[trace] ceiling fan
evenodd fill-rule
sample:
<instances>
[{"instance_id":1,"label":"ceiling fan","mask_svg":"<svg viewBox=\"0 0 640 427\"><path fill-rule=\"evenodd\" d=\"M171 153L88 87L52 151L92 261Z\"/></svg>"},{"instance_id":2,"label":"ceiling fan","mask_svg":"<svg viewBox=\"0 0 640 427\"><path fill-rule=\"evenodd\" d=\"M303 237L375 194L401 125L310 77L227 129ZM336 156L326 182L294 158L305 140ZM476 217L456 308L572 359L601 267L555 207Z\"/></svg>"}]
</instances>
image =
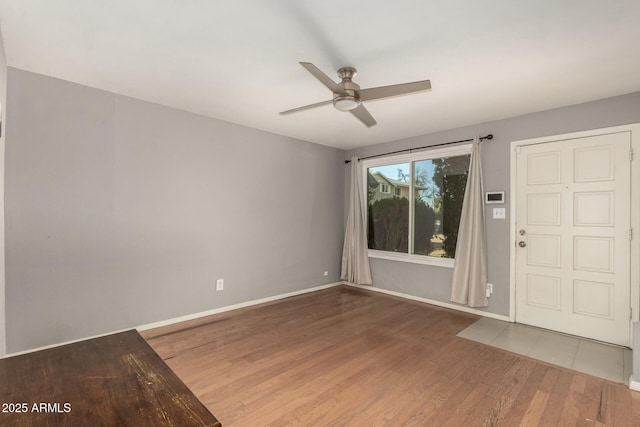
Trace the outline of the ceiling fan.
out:
<instances>
[{"instance_id":1,"label":"ceiling fan","mask_svg":"<svg viewBox=\"0 0 640 427\"><path fill-rule=\"evenodd\" d=\"M329 89L333 92L333 99L304 106L280 112L280 116L301 111L333 103L334 107L340 111L348 111L368 127L374 126L377 122L361 102L414 93L431 89L430 80L424 80L400 84L361 89L360 86L352 81L358 71L352 67L343 67L338 70L338 75L341 79L340 83L335 82L312 63L306 62L299 63Z\"/></svg>"}]
</instances>

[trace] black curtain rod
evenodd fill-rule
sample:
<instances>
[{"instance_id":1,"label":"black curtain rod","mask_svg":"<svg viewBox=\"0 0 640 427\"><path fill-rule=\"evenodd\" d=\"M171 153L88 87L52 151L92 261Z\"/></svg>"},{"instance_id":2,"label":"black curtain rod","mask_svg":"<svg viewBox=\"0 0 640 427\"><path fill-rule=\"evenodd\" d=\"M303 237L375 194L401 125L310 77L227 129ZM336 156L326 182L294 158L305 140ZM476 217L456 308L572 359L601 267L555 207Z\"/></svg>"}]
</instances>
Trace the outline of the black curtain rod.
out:
<instances>
[{"instance_id":1,"label":"black curtain rod","mask_svg":"<svg viewBox=\"0 0 640 427\"><path fill-rule=\"evenodd\" d=\"M411 152L415 150L419 150L423 149L436 147L473 141L473 138L469 139L461 140L432 145L419 147L408 149L400 150L386 153L358 158L359 161L362 160L379 157L405 152ZM487 136L480 137L480 141L494 139L492 134L485 135ZM345 164L351 163L351 160L345 160Z\"/></svg>"}]
</instances>

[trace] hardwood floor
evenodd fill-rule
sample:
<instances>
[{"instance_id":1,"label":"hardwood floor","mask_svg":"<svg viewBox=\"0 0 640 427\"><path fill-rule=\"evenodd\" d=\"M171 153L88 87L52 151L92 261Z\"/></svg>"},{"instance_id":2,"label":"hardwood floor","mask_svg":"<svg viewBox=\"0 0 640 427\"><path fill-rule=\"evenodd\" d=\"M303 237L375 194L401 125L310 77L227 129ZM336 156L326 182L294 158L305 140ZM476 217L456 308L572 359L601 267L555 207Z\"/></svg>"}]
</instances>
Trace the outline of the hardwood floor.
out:
<instances>
[{"instance_id":1,"label":"hardwood floor","mask_svg":"<svg viewBox=\"0 0 640 427\"><path fill-rule=\"evenodd\" d=\"M337 287L313 293L143 332L143 336L225 427L240 426L452 426L583 425L640 426L640 393L631 391L624 386L456 337L458 332L477 320L477 316L348 287Z\"/></svg>"}]
</instances>

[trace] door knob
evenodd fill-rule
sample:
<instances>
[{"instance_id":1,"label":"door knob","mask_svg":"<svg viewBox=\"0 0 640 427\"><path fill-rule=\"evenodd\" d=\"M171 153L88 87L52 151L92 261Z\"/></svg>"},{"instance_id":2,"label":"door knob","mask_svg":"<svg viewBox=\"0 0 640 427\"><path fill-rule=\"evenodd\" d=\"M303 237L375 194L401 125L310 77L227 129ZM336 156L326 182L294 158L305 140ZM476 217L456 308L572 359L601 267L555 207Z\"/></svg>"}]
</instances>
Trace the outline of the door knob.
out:
<instances>
[{"instance_id":1,"label":"door knob","mask_svg":"<svg viewBox=\"0 0 640 427\"><path fill-rule=\"evenodd\" d=\"M526 247L527 244L525 243L527 242L521 241L518 244L519 246L523 248Z\"/></svg>"}]
</instances>

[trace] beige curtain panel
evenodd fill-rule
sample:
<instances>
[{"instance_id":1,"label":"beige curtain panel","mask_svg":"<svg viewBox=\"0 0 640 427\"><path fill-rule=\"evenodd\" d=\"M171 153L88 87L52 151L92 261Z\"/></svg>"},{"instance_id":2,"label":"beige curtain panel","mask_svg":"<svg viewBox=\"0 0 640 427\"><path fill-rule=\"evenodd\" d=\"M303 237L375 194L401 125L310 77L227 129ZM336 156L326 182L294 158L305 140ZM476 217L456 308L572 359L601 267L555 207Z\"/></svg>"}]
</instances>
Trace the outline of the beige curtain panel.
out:
<instances>
[{"instance_id":1,"label":"beige curtain panel","mask_svg":"<svg viewBox=\"0 0 640 427\"><path fill-rule=\"evenodd\" d=\"M466 186L458 234L452 284L451 301L456 303L463 304L473 307L488 307L488 300L486 296L487 278L487 258L482 176L480 148L479 139L476 135L472 144L472 150L468 178Z\"/></svg>"},{"instance_id":2,"label":"beige curtain panel","mask_svg":"<svg viewBox=\"0 0 640 427\"><path fill-rule=\"evenodd\" d=\"M355 156L350 163L351 171L350 188L349 209L344 241L341 271L341 279L356 284L372 284L372 280L368 256L368 250L366 230L366 214L365 210L367 205L364 194L363 183L362 179L363 175L362 166Z\"/></svg>"}]
</instances>

